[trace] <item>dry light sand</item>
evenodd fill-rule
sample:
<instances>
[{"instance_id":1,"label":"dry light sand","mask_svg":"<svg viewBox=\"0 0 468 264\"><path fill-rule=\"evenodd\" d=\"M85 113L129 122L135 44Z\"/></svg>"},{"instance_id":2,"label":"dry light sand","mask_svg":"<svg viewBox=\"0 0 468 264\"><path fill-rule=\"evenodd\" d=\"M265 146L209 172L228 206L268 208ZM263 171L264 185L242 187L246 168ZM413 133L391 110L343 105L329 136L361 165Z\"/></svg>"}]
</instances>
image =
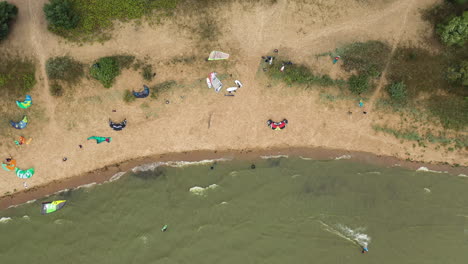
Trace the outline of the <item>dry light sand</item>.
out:
<instances>
[{"instance_id":1,"label":"dry light sand","mask_svg":"<svg viewBox=\"0 0 468 264\"><path fill-rule=\"evenodd\" d=\"M306 91L269 82L260 69L261 57L279 48L279 56L289 57L293 62L306 64L335 78L350 75L341 70L340 64L333 65L328 57L317 59L314 55L333 50L340 45L357 41L376 40L387 41L394 48L398 45L412 44L431 49L424 39L431 37L431 26L421 19L420 11L437 2L432 0L328 0L292 1L280 0L272 6L231 4L218 9L219 15L188 16L175 22L172 18L157 25L127 23L115 25L112 39L102 44L98 43L79 45L70 43L48 32L42 10L45 0L9 0L19 7L19 15L9 39L0 44L1 51L14 52L36 59L38 67L36 77L39 81L32 92L33 106L24 112L33 111L30 124L23 132L12 129L9 136L1 138L0 152L5 157L11 154L22 169L34 167L37 173L26 182L32 187L75 176L126 160L159 154L203 150L232 150L313 147L369 152L377 154L428 162L444 162L468 165L466 150L447 151L430 145L426 148L413 147L413 142L402 142L392 136L374 132L372 124L399 124L400 118L396 114L379 112L373 107L377 98L384 95L382 87L386 78L381 79L366 108L368 115L361 114L355 101L320 102L319 87ZM139 90L144 83L140 73L125 69L111 89L105 89L96 81L88 78L71 88L64 97L56 99L49 94L44 64L48 57L69 55L89 65L99 57L124 53L131 54L152 64L158 76L149 85L175 79L179 85L156 100L146 98L127 104L121 100L124 89ZM228 76L224 82L226 87L233 86L236 78L245 85L231 98L207 88L204 79L211 70ZM23 190L23 181L12 173L0 170L0 195ZM216 21L221 34L216 40L201 40L195 28L203 20ZM210 50L222 50L232 55L227 62L205 62ZM266 126L267 119L280 120L289 119L289 126L282 131L273 131ZM129 125L121 132L112 131L107 124L109 117L118 122L125 117ZM17 147L11 142L20 135L34 138L29 146ZM88 136L111 136L113 140L111 144L86 141ZM175 62L175 58L189 58L193 56L194 60L187 62ZM350 108L354 113L347 115Z\"/></svg>"}]
</instances>

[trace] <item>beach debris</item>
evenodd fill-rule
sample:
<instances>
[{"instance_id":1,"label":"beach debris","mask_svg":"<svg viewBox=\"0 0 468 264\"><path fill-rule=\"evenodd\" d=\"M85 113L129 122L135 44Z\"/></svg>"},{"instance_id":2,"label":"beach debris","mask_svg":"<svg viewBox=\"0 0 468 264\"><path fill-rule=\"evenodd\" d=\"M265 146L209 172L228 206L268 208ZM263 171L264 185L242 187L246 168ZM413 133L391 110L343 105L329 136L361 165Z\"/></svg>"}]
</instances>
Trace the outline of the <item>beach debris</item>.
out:
<instances>
[{"instance_id":1,"label":"beach debris","mask_svg":"<svg viewBox=\"0 0 468 264\"><path fill-rule=\"evenodd\" d=\"M80 144L78 145L81 150L82 148L84 147Z\"/></svg>"},{"instance_id":2,"label":"beach debris","mask_svg":"<svg viewBox=\"0 0 468 264\"><path fill-rule=\"evenodd\" d=\"M343 156L336 157L335 160L347 159L351 159L351 155L341 155Z\"/></svg>"},{"instance_id":3,"label":"beach debris","mask_svg":"<svg viewBox=\"0 0 468 264\"><path fill-rule=\"evenodd\" d=\"M126 127L127 121L125 118L122 122L118 123L114 123L110 118L109 120L109 125L112 129L116 131L120 131Z\"/></svg>"},{"instance_id":4,"label":"beach debris","mask_svg":"<svg viewBox=\"0 0 468 264\"><path fill-rule=\"evenodd\" d=\"M67 157L64 157L63 160L64 162L67 161Z\"/></svg>"},{"instance_id":5,"label":"beach debris","mask_svg":"<svg viewBox=\"0 0 468 264\"><path fill-rule=\"evenodd\" d=\"M166 100L165 103L168 104L171 102L168 100Z\"/></svg>"},{"instance_id":6,"label":"beach debris","mask_svg":"<svg viewBox=\"0 0 468 264\"><path fill-rule=\"evenodd\" d=\"M25 100L21 102L22 101L16 101L17 106L23 109L25 109L29 108L32 104L32 97L30 95L26 95L25 98Z\"/></svg>"},{"instance_id":7,"label":"beach debris","mask_svg":"<svg viewBox=\"0 0 468 264\"><path fill-rule=\"evenodd\" d=\"M208 87L211 88L213 87L217 93L218 92L222 89L222 87L223 85L217 76L217 73L215 72L211 72L208 77L207 80Z\"/></svg>"},{"instance_id":8,"label":"beach debris","mask_svg":"<svg viewBox=\"0 0 468 264\"><path fill-rule=\"evenodd\" d=\"M26 179L32 177L34 174L36 169L32 168L26 170L22 170L16 167L15 170L16 176L22 179Z\"/></svg>"},{"instance_id":9,"label":"beach debris","mask_svg":"<svg viewBox=\"0 0 468 264\"><path fill-rule=\"evenodd\" d=\"M216 184L212 184L205 188L197 186L195 186L189 189L190 192L195 195L202 196L206 195L206 191L208 190L212 190L218 188L216 187L220 187Z\"/></svg>"},{"instance_id":10,"label":"beach debris","mask_svg":"<svg viewBox=\"0 0 468 264\"><path fill-rule=\"evenodd\" d=\"M431 190L428 188L424 188L424 191L427 193L431 193Z\"/></svg>"},{"instance_id":11,"label":"beach debris","mask_svg":"<svg viewBox=\"0 0 468 264\"><path fill-rule=\"evenodd\" d=\"M161 229L162 233L163 232L167 231L168 227L168 225L164 225Z\"/></svg>"},{"instance_id":12,"label":"beach debris","mask_svg":"<svg viewBox=\"0 0 468 264\"><path fill-rule=\"evenodd\" d=\"M232 92L236 92L236 90L240 87L230 87L226 89L227 92L232 93Z\"/></svg>"},{"instance_id":13,"label":"beach debris","mask_svg":"<svg viewBox=\"0 0 468 264\"><path fill-rule=\"evenodd\" d=\"M28 124L28 119L26 115L25 115L21 121L17 122L11 121L10 119L10 124L16 129L22 129L26 128L26 127Z\"/></svg>"},{"instance_id":14,"label":"beach debris","mask_svg":"<svg viewBox=\"0 0 468 264\"><path fill-rule=\"evenodd\" d=\"M281 130L285 128L288 123L288 121L287 119L283 119L283 120L279 122L275 122L270 119L270 120L267 121L267 125L274 130Z\"/></svg>"},{"instance_id":15,"label":"beach debris","mask_svg":"<svg viewBox=\"0 0 468 264\"><path fill-rule=\"evenodd\" d=\"M66 202L66 200L57 200L55 201L43 202L41 208L41 214L47 214L55 212L58 210L59 210L65 206Z\"/></svg>"},{"instance_id":16,"label":"beach debris","mask_svg":"<svg viewBox=\"0 0 468 264\"><path fill-rule=\"evenodd\" d=\"M284 63L280 69L281 72L284 72L285 67Z\"/></svg>"},{"instance_id":17,"label":"beach debris","mask_svg":"<svg viewBox=\"0 0 468 264\"><path fill-rule=\"evenodd\" d=\"M9 158L5 160L8 162L6 163L2 163L2 168L7 171L14 171L16 167L16 160L12 159L13 158Z\"/></svg>"},{"instance_id":18,"label":"beach debris","mask_svg":"<svg viewBox=\"0 0 468 264\"><path fill-rule=\"evenodd\" d=\"M340 56L336 56L335 58L334 56L333 64L336 64L337 62L340 58Z\"/></svg>"},{"instance_id":19,"label":"beach debris","mask_svg":"<svg viewBox=\"0 0 468 264\"><path fill-rule=\"evenodd\" d=\"M107 142L110 143L112 139L111 137L101 137L93 136L86 139L89 140L96 140L96 143L99 144L103 142Z\"/></svg>"},{"instance_id":20,"label":"beach debris","mask_svg":"<svg viewBox=\"0 0 468 264\"><path fill-rule=\"evenodd\" d=\"M280 51L278 49L274 49L274 53L278 53Z\"/></svg>"},{"instance_id":21,"label":"beach debris","mask_svg":"<svg viewBox=\"0 0 468 264\"><path fill-rule=\"evenodd\" d=\"M23 182L23 186L24 188L28 188L28 186L26 182Z\"/></svg>"},{"instance_id":22,"label":"beach debris","mask_svg":"<svg viewBox=\"0 0 468 264\"><path fill-rule=\"evenodd\" d=\"M212 51L209 55L208 59L209 61L216 60L223 60L228 59L230 55L226 53L219 51Z\"/></svg>"},{"instance_id":23,"label":"beach debris","mask_svg":"<svg viewBox=\"0 0 468 264\"><path fill-rule=\"evenodd\" d=\"M150 90L148 86L144 85L143 84L144 90L140 92L138 92L132 91L134 96L137 98L143 98L147 97L150 93Z\"/></svg>"}]
</instances>

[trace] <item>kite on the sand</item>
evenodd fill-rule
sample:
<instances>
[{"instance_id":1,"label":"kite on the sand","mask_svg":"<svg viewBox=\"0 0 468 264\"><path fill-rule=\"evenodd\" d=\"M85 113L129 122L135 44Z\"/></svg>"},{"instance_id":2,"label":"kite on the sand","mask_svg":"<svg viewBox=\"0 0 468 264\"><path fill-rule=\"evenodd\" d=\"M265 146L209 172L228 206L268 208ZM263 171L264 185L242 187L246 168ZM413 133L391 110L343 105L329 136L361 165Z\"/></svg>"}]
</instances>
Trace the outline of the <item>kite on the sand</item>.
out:
<instances>
[{"instance_id":1,"label":"kite on the sand","mask_svg":"<svg viewBox=\"0 0 468 264\"><path fill-rule=\"evenodd\" d=\"M111 137L101 137L93 136L86 139L89 140L96 140L96 143L99 144L103 142L107 142L110 143L112 139Z\"/></svg>"},{"instance_id":2,"label":"kite on the sand","mask_svg":"<svg viewBox=\"0 0 468 264\"><path fill-rule=\"evenodd\" d=\"M209 61L214 60L224 60L229 58L229 54L219 51L212 51L210 54L208 59Z\"/></svg>"},{"instance_id":3,"label":"kite on the sand","mask_svg":"<svg viewBox=\"0 0 468 264\"><path fill-rule=\"evenodd\" d=\"M16 167L15 170L17 176L22 179L26 179L31 177L33 176L35 172L34 168L31 168L27 170L22 170Z\"/></svg>"},{"instance_id":4,"label":"kite on the sand","mask_svg":"<svg viewBox=\"0 0 468 264\"><path fill-rule=\"evenodd\" d=\"M14 128L19 129L23 129L27 126L29 122L27 116L24 116L22 120L18 122L15 122L10 120L10 123Z\"/></svg>"},{"instance_id":5,"label":"kite on the sand","mask_svg":"<svg viewBox=\"0 0 468 264\"><path fill-rule=\"evenodd\" d=\"M118 131L119 131L126 127L127 120L126 119L120 123L115 123L111 121L113 120L109 119L109 125L113 130Z\"/></svg>"},{"instance_id":6,"label":"kite on the sand","mask_svg":"<svg viewBox=\"0 0 468 264\"><path fill-rule=\"evenodd\" d=\"M16 160L12 159L7 163L2 163L2 168L7 171L11 171L15 170L16 166Z\"/></svg>"},{"instance_id":7,"label":"kite on the sand","mask_svg":"<svg viewBox=\"0 0 468 264\"><path fill-rule=\"evenodd\" d=\"M66 204L66 200L56 200L58 201L47 202L43 202L42 205L41 210L41 214L47 214L55 212L58 210L59 210Z\"/></svg>"},{"instance_id":8,"label":"kite on the sand","mask_svg":"<svg viewBox=\"0 0 468 264\"><path fill-rule=\"evenodd\" d=\"M32 104L32 97L30 95L26 95L26 96L25 100L21 102L22 101L16 101L17 106L24 109L29 108Z\"/></svg>"},{"instance_id":9,"label":"kite on the sand","mask_svg":"<svg viewBox=\"0 0 468 264\"><path fill-rule=\"evenodd\" d=\"M137 98L143 98L147 97L150 93L149 87L145 85L143 85L144 89L143 91L139 92L137 92L133 91L133 95Z\"/></svg>"},{"instance_id":10,"label":"kite on the sand","mask_svg":"<svg viewBox=\"0 0 468 264\"><path fill-rule=\"evenodd\" d=\"M268 120L266 124L274 130L281 130L285 128L286 126L287 123L288 125L288 120L286 119L282 120L284 121L278 122L273 122L272 120Z\"/></svg>"}]
</instances>

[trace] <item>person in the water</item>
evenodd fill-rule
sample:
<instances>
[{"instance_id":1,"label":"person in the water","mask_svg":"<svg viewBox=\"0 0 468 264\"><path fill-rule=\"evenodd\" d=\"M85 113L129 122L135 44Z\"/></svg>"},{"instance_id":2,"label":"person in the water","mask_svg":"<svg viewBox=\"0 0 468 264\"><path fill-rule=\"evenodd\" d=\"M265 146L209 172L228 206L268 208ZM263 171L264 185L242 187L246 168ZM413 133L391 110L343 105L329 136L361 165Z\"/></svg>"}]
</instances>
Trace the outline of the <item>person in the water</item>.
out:
<instances>
[{"instance_id":1,"label":"person in the water","mask_svg":"<svg viewBox=\"0 0 468 264\"><path fill-rule=\"evenodd\" d=\"M367 247L363 247L362 250L362 252L363 254L368 252L368 248Z\"/></svg>"}]
</instances>

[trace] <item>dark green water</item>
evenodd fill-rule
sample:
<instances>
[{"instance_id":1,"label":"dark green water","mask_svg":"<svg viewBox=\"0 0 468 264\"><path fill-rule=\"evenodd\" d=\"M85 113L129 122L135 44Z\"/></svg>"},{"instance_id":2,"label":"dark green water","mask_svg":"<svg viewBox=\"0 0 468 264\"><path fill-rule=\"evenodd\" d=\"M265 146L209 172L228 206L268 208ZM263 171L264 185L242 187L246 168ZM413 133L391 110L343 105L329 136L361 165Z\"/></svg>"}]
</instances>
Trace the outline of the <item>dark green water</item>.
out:
<instances>
[{"instance_id":1,"label":"dark green water","mask_svg":"<svg viewBox=\"0 0 468 264\"><path fill-rule=\"evenodd\" d=\"M211 163L182 167L159 167L154 171L131 173L111 183L65 192L32 203L1 211L0 216L12 219L0 223L0 263L236 263L361 263L468 263L468 178L444 174L411 171L399 168L384 168L342 160L336 161L317 161L281 158L255 161L256 169L250 169L251 163L238 161L218 162L211 171ZM64 198L69 202L61 211L44 216L40 214L40 202ZM217 187L206 189L201 196L189 191L194 186L206 187L214 183ZM361 254L359 244L368 243L369 254ZM169 227L165 233L160 230L166 223Z\"/></svg>"}]
</instances>

